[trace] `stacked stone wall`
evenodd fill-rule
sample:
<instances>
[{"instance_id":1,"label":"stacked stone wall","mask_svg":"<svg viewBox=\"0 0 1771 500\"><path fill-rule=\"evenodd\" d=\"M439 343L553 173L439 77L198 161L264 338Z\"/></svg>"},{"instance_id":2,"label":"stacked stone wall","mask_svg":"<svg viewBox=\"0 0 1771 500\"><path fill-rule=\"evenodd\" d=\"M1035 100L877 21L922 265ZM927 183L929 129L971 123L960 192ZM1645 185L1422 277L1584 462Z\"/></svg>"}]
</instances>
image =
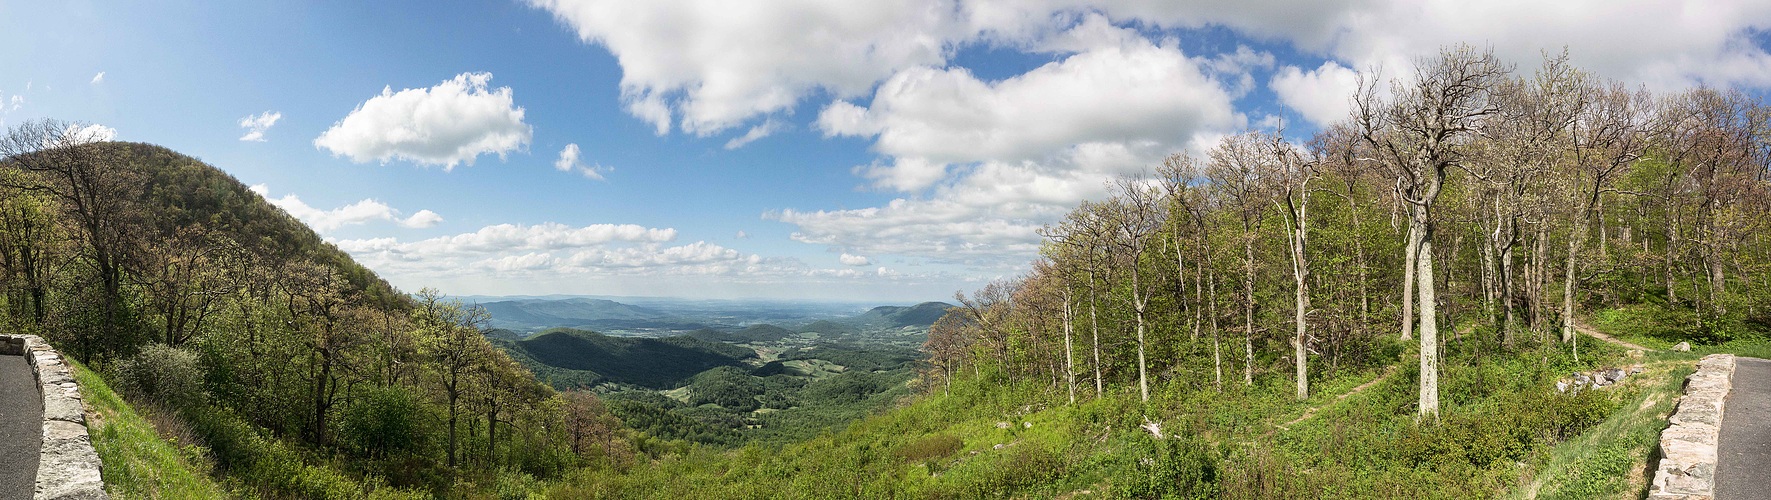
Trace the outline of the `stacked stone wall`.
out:
<instances>
[{"instance_id":1,"label":"stacked stone wall","mask_svg":"<svg viewBox=\"0 0 1771 500\"><path fill-rule=\"evenodd\" d=\"M108 499L103 487L101 472L102 465L88 434L84 405L70 367L57 352L36 335L0 336L0 355L25 355L37 381L43 404L43 432L34 497L39 500L65 500Z\"/></svg>"},{"instance_id":2,"label":"stacked stone wall","mask_svg":"<svg viewBox=\"0 0 1771 500\"><path fill-rule=\"evenodd\" d=\"M1696 371L1687 378L1684 395L1675 412L1669 419L1671 425L1662 432L1660 443L1661 458L1650 488L1649 498L1659 500L1684 499L1693 500L1714 498L1720 430L1726 398L1730 392L1736 357L1728 354L1712 354L1700 360Z\"/></svg>"}]
</instances>

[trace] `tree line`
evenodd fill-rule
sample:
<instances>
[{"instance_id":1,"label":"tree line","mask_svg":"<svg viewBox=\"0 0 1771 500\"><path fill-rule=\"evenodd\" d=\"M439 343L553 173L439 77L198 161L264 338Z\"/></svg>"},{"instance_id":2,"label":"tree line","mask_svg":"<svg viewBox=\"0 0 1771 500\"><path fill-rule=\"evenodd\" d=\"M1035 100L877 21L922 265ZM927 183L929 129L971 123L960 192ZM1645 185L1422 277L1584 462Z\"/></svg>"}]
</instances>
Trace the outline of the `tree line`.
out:
<instances>
[{"instance_id":1,"label":"tree line","mask_svg":"<svg viewBox=\"0 0 1771 500\"><path fill-rule=\"evenodd\" d=\"M244 474L273 451L243 448L263 433L321 463L328 457L349 458L356 472L406 486L440 488L505 469L550 476L590 460L620 458L628 452L619 424L593 395L556 393L485 339L486 310L452 301L429 289L410 296L400 292L227 175L194 159L151 145L102 141L78 124L41 119L12 127L0 141L0 319L6 331L41 334L76 359L102 372L155 412L189 422L222 470Z\"/></svg>"},{"instance_id":2,"label":"tree line","mask_svg":"<svg viewBox=\"0 0 1771 500\"><path fill-rule=\"evenodd\" d=\"M1361 72L1349 115L1298 144L1279 131L1250 131L1223 138L1201 155L1173 154L1152 172L1111 182L1108 199L1084 202L1058 223L1044 227L1041 256L1024 275L993 282L968 295L930 331L926 380L937 382L990 367L1014 377L1043 378L1074 400L1132 384L1148 402L1153 381L1212 391L1283 376L1304 399L1313 374L1389 362L1378 357L1385 342L1406 341L1419 366L1419 416L1437 417L1439 358L1446 342L1491 342L1504 350L1553 345L1579 359L1579 317L1598 309L1648 303L1690 315L1697 338L1722 338L1730 332L1771 330L1771 241L1767 241L1771 193L1771 106L1740 91L1704 87L1659 94L1601 78L1571 65L1565 53L1547 55L1535 71L1523 72L1487 51L1460 45L1415 62L1412 74L1389 80L1377 69Z\"/></svg>"}]
</instances>

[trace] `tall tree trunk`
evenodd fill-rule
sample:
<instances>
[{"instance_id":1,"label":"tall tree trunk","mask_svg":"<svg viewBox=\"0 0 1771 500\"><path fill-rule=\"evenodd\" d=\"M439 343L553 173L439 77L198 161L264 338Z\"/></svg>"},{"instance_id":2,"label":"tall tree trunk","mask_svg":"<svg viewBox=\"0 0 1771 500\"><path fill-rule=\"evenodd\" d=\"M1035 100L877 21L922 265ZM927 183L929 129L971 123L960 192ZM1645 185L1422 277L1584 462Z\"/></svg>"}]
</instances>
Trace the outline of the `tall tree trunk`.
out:
<instances>
[{"instance_id":1,"label":"tall tree trunk","mask_svg":"<svg viewBox=\"0 0 1771 500\"><path fill-rule=\"evenodd\" d=\"M1208 267L1209 276L1207 278L1209 293L1208 292L1213 344L1214 374L1214 383L1217 390L1221 393L1223 385L1223 366L1221 350L1221 319L1217 307L1215 270Z\"/></svg>"},{"instance_id":2,"label":"tall tree trunk","mask_svg":"<svg viewBox=\"0 0 1771 500\"><path fill-rule=\"evenodd\" d=\"M1563 284L1563 296L1561 330L1561 340L1565 343L1575 343L1574 321L1575 305L1575 278L1577 274L1577 260L1581 247L1581 243L1585 230L1585 224L1576 224L1574 232L1570 234Z\"/></svg>"},{"instance_id":3,"label":"tall tree trunk","mask_svg":"<svg viewBox=\"0 0 1771 500\"><path fill-rule=\"evenodd\" d=\"M1674 269L1677 252L1677 243L1680 237L1679 232L1680 223L1673 208L1669 206L1669 214L1668 237L1666 245L1664 268L1664 279L1666 287L1667 301L1669 306L1677 304L1677 298Z\"/></svg>"},{"instance_id":4,"label":"tall tree trunk","mask_svg":"<svg viewBox=\"0 0 1771 500\"><path fill-rule=\"evenodd\" d=\"M1075 390L1075 377L1072 340L1073 334L1073 323L1074 317L1071 296L1069 289L1065 289L1062 294L1063 302L1064 340L1065 350L1064 365L1066 381L1066 386L1070 404L1076 403Z\"/></svg>"},{"instance_id":5,"label":"tall tree trunk","mask_svg":"<svg viewBox=\"0 0 1771 500\"><path fill-rule=\"evenodd\" d=\"M1146 345L1145 336L1146 328L1145 311L1146 307L1145 300L1141 293L1140 273L1134 260L1132 271L1132 294L1136 324L1138 351L1138 359L1139 381L1141 400L1147 402L1149 398L1149 389L1147 377L1146 358Z\"/></svg>"},{"instance_id":6,"label":"tall tree trunk","mask_svg":"<svg viewBox=\"0 0 1771 500\"><path fill-rule=\"evenodd\" d=\"M1415 221L1420 227L1417 276L1419 280L1418 289L1419 310L1420 372L1419 416L1424 417L1430 415L1437 419L1439 412L1438 383L1438 349L1435 287L1433 277L1432 226L1429 221ZM1427 218L1423 209L1420 218Z\"/></svg>"},{"instance_id":7,"label":"tall tree trunk","mask_svg":"<svg viewBox=\"0 0 1771 500\"><path fill-rule=\"evenodd\" d=\"M1536 234L1533 244L1533 256L1531 264L1532 271L1529 286L1531 298L1531 318L1532 330L1537 333L1538 340L1542 341L1545 303L1547 298L1545 293L1548 232L1545 224L1539 223L1536 227Z\"/></svg>"},{"instance_id":8,"label":"tall tree trunk","mask_svg":"<svg viewBox=\"0 0 1771 500\"><path fill-rule=\"evenodd\" d=\"M1308 263L1305 253L1308 233L1308 193L1306 190L1293 211L1292 200L1288 195L1286 199L1288 217L1291 221L1288 240L1293 270L1295 299L1295 312L1294 316L1295 334L1293 340L1294 350L1295 379L1297 391L1297 396L1300 400L1308 398L1307 345L1307 325L1306 316L1309 308Z\"/></svg>"},{"instance_id":9,"label":"tall tree trunk","mask_svg":"<svg viewBox=\"0 0 1771 500\"><path fill-rule=\"evenodd\" d=\"M1093 276L1091 272L1090 295L1090 311L1093 360L1094 381L1096 388L1095 398L1103 397L1104 391L1104 385L1102 376L1101 353L1099 338L1099 329L1095 290L1093 284Z\"/></svg>"},{"instance_id":10,"label":"tall tree trunk","mask_svg":"<svg viewBox=\"0 0 1771 500\"><path fill-rule=\"evenodd\" d=\"M1252 229L1245 226L1244 244L1245 254L1245 271L1243 279L1245 304L1245 385L1252 386L1252 364L1254 360L1252 342L1253 328L1253 318L1255 302L1254 296L1253 241Z\"/></svg>"},{"instance_id":11,"label":"tall tree trunk","mask_svg":"<svg viewBox=\"0 0 1771 500\"><path fill-rule=\"evenodd\" d=\"M1514 249L1517 239L1516 226L1511 228L1511 236L1500 250L1501 280L1501 297L1505 320L1502 327L1503 344L1510 347L1514 341L1514 329L1516 328L1515 309Z\"/></svg>"},{"instance_id":12,"label":"tall tree trunk","mask_svg":"<svg viewBox=\"0 0 1771 500\"><path fill-rule=\"evenodd\" d=\"M1369 315L1370 311L1369 294L1369 273L1365 249L1362 235L1355 235L1354 240L1356 252L1356 260L1358 279L1358 289L1360 305L1360 320L1358 328L1359 333L1364 334L1370 324Z\"/></svg>"},{"instance_id":13,"label":"tall tree trunk","mask_svg":"<svg viewBox=\"0 0 1771 500\"><path fill-rule=\"evenodd\" d=\"M1406 341L1411 340L1415 320L1414 313L1415 302L1414 291L1416 280L1420 242L1419 229L1410 221L1404 247L1405 259L1402 299L1401 326L1401 340Z\"/></svg>"}]
</instances>

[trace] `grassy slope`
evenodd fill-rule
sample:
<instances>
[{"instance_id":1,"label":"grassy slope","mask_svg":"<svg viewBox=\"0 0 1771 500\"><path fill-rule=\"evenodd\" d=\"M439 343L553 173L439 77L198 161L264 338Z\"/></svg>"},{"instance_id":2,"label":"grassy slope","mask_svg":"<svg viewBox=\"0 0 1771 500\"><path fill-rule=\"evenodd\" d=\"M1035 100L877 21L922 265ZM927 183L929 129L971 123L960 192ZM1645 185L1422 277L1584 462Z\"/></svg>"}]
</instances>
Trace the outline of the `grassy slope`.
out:
<instances>
[{"instance_id":1,"label":"grassy slope","mask_svg":"<svg viewBox=\"0 0 1771 500\"><path fill-rule=\"evenodd\" d=\"M75 362L74 370L83 398L96 417L88 425L94 446L104 463L103 476L108 492L115 498L224 498L230 496L225 489L208 476L210 466L202 448L192 444L181 445L162 436L151 423L114 392L103 379Z\"/></svg>"},{"instance_id":2,"label":"grassy slope","mask_svg":"<svg viewBox=\"0 0 1771 500\"><path fill-rule=\"evenodd\" d=\"M1508 496L1515 498L1638 498L1646 493L1651 474L1650 466L1662 431L1677 400L1683 379L1693 371L1694 356L1665 353L1651 353L1642 360L1645 371L1609 390L1618 391L1623 404L1605 421L1582 435L1556 446L1543 466L1527 472L1522 485Z\"/></svg>"},{"instance_id":3,"label":"grassy slope","mask_svg":"<svg viewBox=\"0 0 1771 500\"><path fill-rule=\"evenodd\" d=\"M1667 325L1663 311L1657 305L1639 305L1597 312L1594 316L1595 327L1622 340L1658 350L1647 354L1641 361L1647 369L1643 375L1624 384L1623 403L1607 420L1581 436L1555 447L1546 466L1509 496L1520 498L1640 498L1646 494L1660 433L1667 425L1666 418L1672 411L1680 394L1684 377L1688 376L1699 358L1710 353L1730 353L1743 356L1771 358L1771 342L1754 335L1745 335L1714 345L1695 344L1689 353L1668 352L1679 339L1671 330L1684 325Z\"/></svg>"},{"instance_id":4,"label":"grassy slope","mask_svg":"<svg viewBox=\"0 0 1771 500\"><path fill-rule=\"evenodd\" d=\"M1555 348L1507 353L1472 343L1449 346L1442 382L1443 419L1438 424L1416 425L1413 413L1416 385L1411 356L1404 354L1393 375L1344 400L1336 397L1383 375L1379 367L1314 380L1315 394L1301 403L1290 396L1291 384L1283 377L1268 377L1252 388L1228 383L1223 393L1184 386L1161 387L1147 405L1123 387L1073 405L1043 384L1011 384L992 376L958 382L949 394L938 392L807 441L775 447L759 445L725 453L704 449L621 470L585 470L548 492L558 498L607 498L637 495L738 498L916 498L1037 497L1094 498L1138 497L1161 493L1164 486L1183 485L1170 495L1242 498L1369 497L1484 498L1535 492L1549 496L1580 497L1641 490L1640 474L1688 357L1650 355L1648 372L1620 387L1573 396L1554 393L1550 386L1570 370L1635 363L1611 345L1582 345L1582 364ZM1156 421L1172 439L1156 441L1141 425ZM1278 428L1314 408L1316 414L1285 429Z\"/></svg>"}]
</instances>

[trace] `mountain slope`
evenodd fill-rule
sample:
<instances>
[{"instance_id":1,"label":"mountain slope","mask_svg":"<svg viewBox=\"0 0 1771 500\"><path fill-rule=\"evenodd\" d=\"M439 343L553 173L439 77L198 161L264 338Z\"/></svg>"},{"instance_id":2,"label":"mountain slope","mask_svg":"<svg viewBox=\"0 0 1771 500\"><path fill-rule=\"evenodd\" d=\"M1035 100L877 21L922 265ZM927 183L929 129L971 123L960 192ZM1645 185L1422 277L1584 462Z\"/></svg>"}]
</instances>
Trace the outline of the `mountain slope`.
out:
<instances>
[{"instance_id":1,"label":"mountain slope","mask_svg":"<svg viewBox=\"0 0 1771 500\"><path fill-rule=\"evenodd\" d=\"M661 338L614 337L589 331L559 328L546 331L515 342L504 341L499 344L523 360L535 363L530 368L555 382L571 382L565 385L592 385L604 382L635 385L657 389L676 387L695 375L709 369L721 366L742 366L743 360L755 356L755 352L745 348L684 336Z\"/></svg>"},{"instance_id":2,"label":"mountain slope","mask_svg":"<svg viewBox=\"0 0 1771 500\"><path fill-rule=\"evenodd\" d=\"M942 302L926 302L907 307L895 306L884 306L876 307L862 314L849 319L848 322L872 327L894 328L915 327L927 328L931 326L953 306Z\"/></svg>"}]
</instances>

